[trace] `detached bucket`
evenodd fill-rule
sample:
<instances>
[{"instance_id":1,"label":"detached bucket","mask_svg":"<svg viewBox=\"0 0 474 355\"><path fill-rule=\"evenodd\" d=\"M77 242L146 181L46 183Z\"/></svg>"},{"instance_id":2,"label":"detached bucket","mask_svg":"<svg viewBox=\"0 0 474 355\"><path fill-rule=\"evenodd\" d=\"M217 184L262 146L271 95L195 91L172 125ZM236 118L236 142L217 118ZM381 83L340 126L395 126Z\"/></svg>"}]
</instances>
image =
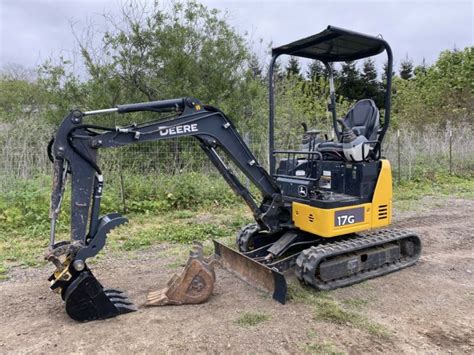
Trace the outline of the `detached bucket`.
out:
<instances>
[{"instance_id":1,"label":"detached bucket","mask_svg":"<svg viewBox=\"0 0 474 355\"><path fill-rule=\"evenodd\" d=\"M215 282L215 274L212 266L213 262L206 260L203 256L202 244L196 242L191 252L186 265L181 275L179 276L175 274L168 282L165 288L150 292L147 297L146 306L152 306L174 305L191 304L198 304L207 301L213 291Z\"/></svg>"}]
</instances>

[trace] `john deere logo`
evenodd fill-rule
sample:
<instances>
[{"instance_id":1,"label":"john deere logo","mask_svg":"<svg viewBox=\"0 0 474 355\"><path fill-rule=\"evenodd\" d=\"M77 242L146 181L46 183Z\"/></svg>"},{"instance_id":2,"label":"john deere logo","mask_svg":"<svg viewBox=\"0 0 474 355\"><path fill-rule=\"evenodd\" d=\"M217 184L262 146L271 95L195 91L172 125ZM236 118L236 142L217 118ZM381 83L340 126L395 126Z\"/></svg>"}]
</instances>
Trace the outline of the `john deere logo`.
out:
<instances>
[{"instance_id":1,"label":"john deere logo","mask_svg":"<svg viewBox=\"0 0 474 355\"><path fill-rule=\"evenodd\" d=\"M183 125L178 125L173 127L167 128L159 128L160 130L160 136L164 136L181 134L186 133L197 132L199 131L197 125L198 124L187 124Z\"/></svg>"},{"instance_id":2,"label":"john deere logo","mask_svg":"<svg viewBox=\"0 0 474 355\"><path fill-rule=\"evenodd\" d=\"M299 185L301 186L298 186L298 195L302 197L307 197L308 194L307 187L303 185Z\"/></svg>"}]
</instances>

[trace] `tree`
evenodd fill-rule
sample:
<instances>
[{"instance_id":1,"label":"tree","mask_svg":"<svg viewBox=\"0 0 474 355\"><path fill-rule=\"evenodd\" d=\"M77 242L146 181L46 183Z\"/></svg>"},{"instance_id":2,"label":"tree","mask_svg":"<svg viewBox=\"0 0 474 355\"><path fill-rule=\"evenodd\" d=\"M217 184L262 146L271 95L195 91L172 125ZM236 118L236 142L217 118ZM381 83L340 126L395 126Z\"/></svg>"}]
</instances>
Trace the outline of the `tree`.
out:
<instances>
[{"instance_id":1,"label":"tree","mask_svg":"<svg viewBox=\"0 0 474 355\"><path fill-rule=\"evenodd\" d=\"M361 76L363 96L365 98L373 99L377 107L382 108L384 107L384 96L383 89L381 83L377 79L378 75L375 63L371 58L367 58L363 63Z\"/></svg>"},{"instance_id":2,"label":"tree","mask_svg":"<svg viewBox=\"0 0 474 355\"><path fill-rule=\"evenodd\" d=\"M294 76L300 78L301 78L300 67L299 62L297 58L291 55L287 65L285 69L286 69L287 76Z\"/></svg>"},{"instance_id":3,"label":"tree","mask_svg":"<svg viewBox=\"0 0 474 355\"><path fill-rule=\"evenodd\" d=\"M381 76L382 80L381 85L382 90L385 91L386 89L387 80L388 66L388 61L386 61L385 63L384 61L383 70ZM392 71L391 76L393 77L395 74L396 73Z\"/></svg>"},{"instance_id":4,"label":"tree","mask_svg":"<svg viewBox=\"0 0 474 355\"><path fill-rule=\"evenodd\" d=\"M430 123L436 123L444 126L448 120L459 123L465 122L469 124L473 122L472 78L474 74L474 47L468 47L463 50L442 52L436 62L429 67L424 60L415 70L416 75L411 80L403 80L396 77L394 83L397 89L397 94L394 98L394 116L401 123L407 123L420 126Z\"/></svg>"},{"instance_id":5,"label":"tree","mask_svg":"<svg viewBox=\"0 0 474 355\"><path fill-rule=\"evenodd\" d=\"M274 80L282 80L284 76L284 73L282 69L281 64L279 59L277 59L274 64L273 68ZM268 66L268 72L270 68ZM268 74L267 72L267 76L268 78Z\"/></svg>"},{"instance_id":6,"label":"tree","mask_svg":"<svg viewBox=\"0 0 474 355\"><path fill-rule=\"evenodd\" d=\"M382 81L384 85L386 84L388 69L388 63L386 60L383 65L383 67L381 77ZM394 74L392 71L392 75Z\"/></svg>"},{"instance_id":7,"label":"tree","mask_svg":"<svg viewBox=\"0 0 474 355\"><path fill-rule=\"evenodd\" d=\"M1 68L0 77L2 80L19 81L24 81L32 83L37 79L37 75L36 70L31 68L27 68L19 64L13 63L7 63Z\"/></svg>"},{"instance_id":8,"label":"tree","mask_svg":"<svg viewBox=\"0 0 474 355\"><path fill-rule=\"evenodd\" d=\"M376 81L377 77L377 71L374 60L370 58L368 58L363 62L361 78L367 83L370 83Z\"/></svg>"},{"instance_id":9,"label":"tree","mask_svg":"<svg viewBox=\"0 0 474 355\"><path fill-rule=\"evenodd\" d=\"M149 3L130 2L122 7L122 16L118 18L106 17L110 30L103 35L101 47L93 51L88 42L80 41L83 57L92 81L108 88L110 94L107 101L118 100L123 102L153 100L174 97L193 96L209 104L237 102L234 93L242 83L242 77L248 67L249 51L243 38L233 30L218 11L192 1L175 1L168 11L155 1L150 9L144 9ZM117 104L109 101L108 105Z\"/></svg>"},{"instance_id":10,"label":"tree","mask_svg":"<svg viewBox=\"0 0 474 355\"><path fill-rule=\"evenodd\" d=\"M425 75L427 71L427 66L428 68L426 61L424 57L421 64L415 67L414 72L415 76L421 76Z\"/></svg>"},{"instance_id":11,"label":"tree","mask_svg":"<svg viewBox=\"0 0 474 355\"><path fill-rule=\"evenodd\" d=\"M340 73L339 78L340 83L339 94L350 100L356 100L360 99L362 95L363 85L360 73L356 66L356 63L353 61L349 61L342 64Z\"/></svg>"},{"instance_id":12,"label":"tree","mask_svg":"<svg viewBox=\"0 0 474 355\"><path fill-rule=\"evenodd\" d=\"M327 72L325 66L318 60L314 60L309 64L307 72L307 77L312 81L319 81L319 79L323 77L327 77Z\"/></svg>"},{"instance_id":13,"label":"tree","mask_svg":"<svg viewBox=\"0 0 474 355\"><path fill-rule=\"evenodd\" d=\"M412 60L408 58L408 54L403 61L401 61L399 70L399 74L402 79L407 80L411 79L413 76L413 69L414 69Z\"/></svg>"},{"instance_id":14,"label":"tree","mask_svg":"<svg viewBox=\"0 0 474 355\"><path fill-rule=\"evenodd\" d=\"M262 78L262 69L258 58L256 54L254 53L253 52L250 56L248 66L249 64L249 70L253 78L261 80Z\"/></svg>"}]
</instances>

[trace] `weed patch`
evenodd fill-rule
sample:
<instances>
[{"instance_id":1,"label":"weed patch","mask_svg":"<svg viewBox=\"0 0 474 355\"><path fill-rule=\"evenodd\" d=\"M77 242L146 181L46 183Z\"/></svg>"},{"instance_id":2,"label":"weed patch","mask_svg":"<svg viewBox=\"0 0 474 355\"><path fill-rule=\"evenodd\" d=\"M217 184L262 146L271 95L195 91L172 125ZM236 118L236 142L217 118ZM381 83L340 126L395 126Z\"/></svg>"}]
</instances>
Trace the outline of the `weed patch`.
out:
<instances>
[{"instance_id":1,"label":"weed patch","mask_svg":"<svg viewBox=\"0 0 474 355\"><path fill-rule=\"evenodd\" d=\"M369 302L370 301L366 299L356 298L352 298L350 299L346 299L341 302L344 304L344 305L356 310L360 310L364 308Z\"/></svg>"},{"instance_id":2,"label":"weed patch","mask_svg":"<svg viewBox=\"0 0 474 355\"><path fill-rule=\"evenodd\" d=\"M394 184L394 199L397 201L418 200L424 196L434 196L468 198L474 198L474 178L470 177L463 177L452 175L439 174L426 178L419 178Z\"/></svg>"},{"instance_id":3,"label":"weed patch","mask_svg":"<svg viewBox=\"0 0 474 355\"><path fill-rule=\"evenodd\" d=\"M311 343L307 343L303 345L300 347L303 352L314 354L335 355L343 355L347 353L341 350L331 343L326 341L322 341L324 342Z\"/></svg>"},{"instance_id":4,"label":"weed patch","mask_svg":"<svg viewBox=\"0 0 474 355\"><path fill-rule=\"evenodd\" d=\"M346 352L342 351L329 341L326 340L324 341L319 340L317 335L313 330L309 330L307 335L310 340L299 346L299 348L302 352L314 354L335 355L339 355L346 354Z\"/></svg>"},{"instance_id":5,"label":"weed patch","mask_svg":"<svg viewBox=\"0 0 474 355\"><path fill-rule=\"evenodd\" d=\"M294 302L301 302L309 305L313 307L314 320L324 321L341 325L345 325L360 329L372 335L379 337L388 337L390 332L383 326L370 320L358 312L352 309L348 309L339 302L331 297L329 292L316 292L308 288L303 287L298 283L289 283L289 298ZM358 300L351 303L351 306L357 305L360 307L366 300Z\"/></svg>"},{"instance_id":6,"label":"weed patch","mask_svg":"<svg viewBox=\"0 0 474 355\"><path fill-rule=\"evenodd\" d=\"M235 322L236 324L243 327L248 327L255 326L270 319L270 315L264 313L254 312L244 312Z\"/></svg>"},{"instance_id":7,"label":"weed patch","mask_svg":"<svg viewBox=\"0 0 474 355\"><path fill-rule=\"evenodd\" d=\"M317 320L322 320L341 325L348 325L363 330L372 335L379 337L388 337L389 334L387 329L383 326L377 323L371 321L367 318L359 313L345 308L337 301L330 299L320 299L314 307L314 318Z\"/></svg>"},{"instance_id":8,"label":"weed patch","mask_svg":"<svg viewBox=\"0 0 474 355\"><path fill-rule=\"evenodd\" d=\"M2 265L0 265L0 281L3 281L8 279L7 272L7 268Z\"/></svg>"}]
</instances>

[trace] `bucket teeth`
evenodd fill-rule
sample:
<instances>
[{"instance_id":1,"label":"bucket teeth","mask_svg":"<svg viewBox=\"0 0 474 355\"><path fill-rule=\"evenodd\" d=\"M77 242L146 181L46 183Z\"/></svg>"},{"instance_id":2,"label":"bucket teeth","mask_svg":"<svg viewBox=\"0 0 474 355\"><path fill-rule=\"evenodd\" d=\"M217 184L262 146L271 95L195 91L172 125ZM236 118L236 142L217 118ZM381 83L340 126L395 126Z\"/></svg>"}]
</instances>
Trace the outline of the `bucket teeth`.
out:
<instances>
[{"instance_id":1,"label":"bucket teeth","mask_svg":"<svg viewBox=\"0 0 474 355\"><path fill-rule=\"evenodd\" d=\"M87 321L99 319L104 319L113 317L130 312L137 311L137 307L131 302L126 294L119 290L108 288L103 288L99 282L93 275L90 270L86 268L85 270L74 274L73 278L67 287L64 296L66 312L73 319L79 321Z\"/></svg>"},{"instance_id":2,"label":"bucket teeth","mask_svg":"<svg viewBox=\"0 0 474 355\"><path fill-rule=\"evenodd\" d=\"M110 298L124 299L128 299L128 295L121 291L113 289L103 289L104 293Z\"/></svg>"},{"instance_id":3,"label":"bucket teeth","mask_svg":"<svg viewBox=\"0 0 474 355\"><path fill-rule=\"evenodd\" d=\"M119 310L119 314L123 314L137 311L138 309L132 302L126 303L121 302L119 303L114 303L114 306Z\"/></svg>"},{"instance_id":4,"label":"bucket teeth","mask_svg":"<svg viewBox=\"0 0 474 355\"><path fill-rule=\"evenodd\" d=\"M109 300L116 305L133 305L133 303L127 298L109 297Z\"/></svg>"}]
</instances>

